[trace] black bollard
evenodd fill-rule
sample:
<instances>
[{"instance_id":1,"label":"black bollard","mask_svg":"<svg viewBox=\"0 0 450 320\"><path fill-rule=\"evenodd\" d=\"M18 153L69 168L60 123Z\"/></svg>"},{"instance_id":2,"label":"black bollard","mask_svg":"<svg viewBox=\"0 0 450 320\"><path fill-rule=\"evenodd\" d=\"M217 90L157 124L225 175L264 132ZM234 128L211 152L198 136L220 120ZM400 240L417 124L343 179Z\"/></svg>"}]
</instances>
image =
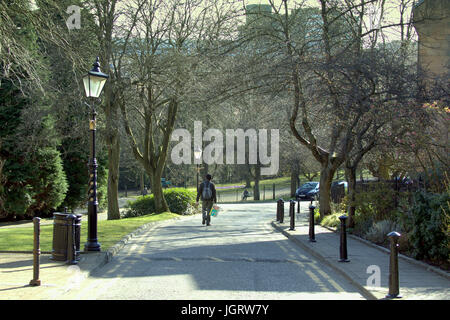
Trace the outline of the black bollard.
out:
<instances>
[{"instance_id":1,"label":"black bollard","mask_svg":"<svg viewBox=\"0 0 450 320\"><path fill-rule=\"evenodd\" d=\"M276 213L276 221L279 221L279 217L280 207L279 199L277 202Z\"/></svg>"},{"instance_id":2,"label":"black bollard","mask_svg":"<svg viewBox=\"0 0 450 320\"><path fill-rule=\"evenodd\" d=\"M341 221L340 240L340 258L339 262L349 262L347 252L347 246L346 227L346 221L348 217L344 215L339 217L340 221Z\"/></svg>"},{"instance_id":3,"label":"black bollard","mask_svg":"<svg viewBox=\"0 0 450 320\"><path fill-rule=\"evenodd\" d=\"M297 213L300 213L300 199L297 198Z\"/></svg>"},{"instance_id":4,"label":"black bollard","mask_svg":"<svg viewBox=\"0 0 450 320\"><path fill-rule=\"evenodd\" d=\"M386 298L391 299L398 298L402 298L399 294L399 280L398 257L398 240L401 235L400 233L393 231L387 235L390 239L390 266L389 271L390 269L389 278L389 292Z\"/></svg>"},{"instance_id":5,"label":"black bollard","mask_svg":"<svg viewBox=\"0 0 450 320\"><path fill-rule=\"evenodd\" d=\"M280 221L281 211L281 205L282 199L278 199L280 200L277 200L277 204L276 217L276 221L278 222Z\"/></svg>"},{"instance_id":6,"label":"black bollard","mask_svg":"<svg viewBox=\"0 0 450 320\"><path fill-rule=\"evenodd\" d=\"M73 265L79 263L76 259L76 246L75 235L76 237L75 230L75 223L76 215L72 214L71 214L67 216L67 234L67 264Z\"/></svg>"},{"instance_id":7,"label":"black bollard","mask_svg":"<svg viewBox=\"0 0 450 320\"><path fill-rule=\"evenodd\" d=\"M273 199L275 199L276 192L276 188L274 183L273 185Z\"/></svg>"},{"instance_id":8,"label":"black bollard","mask_svg":"<svg viewBox=\"0 0 450 320\"><path fill-rule=\"evenodd\" d=\"M284 222L284 202L281 198L280 201L281 199L280 208L280 218L279 222L282 223Z\"/></svg>"},{"instance_id":9,"label":"black bollard","mask_svg":"<svg viewBox=\"0 0 450 320\"><path fill-rule=\"evenodd\" d=\"M312 205L311 204L309 208L310 212L309 227L309 241L312 242L316 242L315 238L314 223L314 213L315 207Z\"/></svg>"},{"instance_id":10,"label":"black bollard","mask_svg":"<svg viewBox=\"0 0 450 320\"><path fill-rule=\"evenodd\" d=\"M40 257L40 219L39 217L35 217L33 218L34 228L34 240L33 261L33 278L28 285L33 286L40 286L41 284L41 280L39 279Z\"/></svg>"},{"instance_id":11,"label":"black bollard","mask_svg":"<svg viewBox=\"0 0 450 320\"><path fill-rule=\"evenodd\" d=\"M278 220L281 224L283 222L284 214L284 202L282 198L280 198L277 202L277 222Z\"/></svg>"},{"instance_id":12,"label":"black bollard","mask_svg":"<svg viewBox=\"0 0 450 320\"><path fill-rule=\"evenodd\" d=\"M290 202L290 231L294 231L295 229L295 202L296 201L292 200Z\"/></svg>"}]
</instances>

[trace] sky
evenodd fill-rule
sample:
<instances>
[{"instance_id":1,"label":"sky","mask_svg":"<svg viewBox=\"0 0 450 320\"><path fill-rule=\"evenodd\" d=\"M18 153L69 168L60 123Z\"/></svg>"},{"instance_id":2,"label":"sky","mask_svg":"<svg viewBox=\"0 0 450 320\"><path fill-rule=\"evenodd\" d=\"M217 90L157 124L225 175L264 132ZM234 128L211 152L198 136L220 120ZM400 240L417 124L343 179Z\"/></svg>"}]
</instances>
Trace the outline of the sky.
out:
<instances>
[{"instance_id":1,"label":"sky","mask_svg":"<svg viewBox=\"0 0 450 320\"><path fill-rule=\"evenodd\" d=\"M404 14L405 20L408 20L411 12L411 8L413 4L414 0L385 0L385 17L383 22L382 20L382 25L386 25L400 22L400 3L407 3L407 9ZM317 0L287 0L288 6L293 9L296 6L319 7L321 1ZM400 38L400 30L398 27L384 30L384 34L386 38L386 41L399 40ZM375 26L379 25L380 21L377 17L377 13L381 12L379 8L374 8L373 12L372 19L366 19L365 23L367 28L371 29ZM253 4L268 4L269 0L241 0L244 5ZM283 8L283 0L271 0L277 7ZM347 0L349 1L358 2L363 0ZM412 38L416 41L416 36ZM29 0L33 3L35 0ZM343 4L345 0L341 0Z\"/></svg>"},{"instance_id":2,"label":"sky","mask_svg":"<svg viewBox=\"0 0 450 320\"><path fill-rule=\"evenodd\" d=\"M400 5L402 2L406 4L406 9L404 13L405 21L409 18L414 0L385 0L385 16L384 20L381 24L386 25L400 22ZM321 6L319 0L288 0L288 5L294 8L295 4L304 6L317 7ZM397 26L397 28L385 29L385 34L387 38L387 41L397 40L400 39L400 30ZM380 12L379 8L374 8L373 20L371 21L368 19L366 22L368 28L376 25L379 20L376 13ZM268 4L270 0L243 0L245 4ZM282 4L283 0L272 0L275 5L278 6ZM358 2L361 0L353 1L354 2ZM344 0L342 0L342 3L345 3Z\"/></svg>"}]
</instances>

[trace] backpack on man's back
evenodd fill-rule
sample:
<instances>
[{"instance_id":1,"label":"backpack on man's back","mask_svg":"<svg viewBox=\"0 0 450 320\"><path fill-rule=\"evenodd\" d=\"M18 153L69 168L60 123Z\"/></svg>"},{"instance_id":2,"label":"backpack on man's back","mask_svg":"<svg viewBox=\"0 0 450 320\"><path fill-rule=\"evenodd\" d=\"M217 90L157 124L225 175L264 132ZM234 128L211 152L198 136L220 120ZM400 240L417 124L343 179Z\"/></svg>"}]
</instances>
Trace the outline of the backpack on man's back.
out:
<instances>
[{"instance_id":1,"label":"backpack on man's back","mask_svg":"<svg viewBox=\"0 0 450 320\"><path fill-rule=\"evenodd\" d=\"M204 184L202 194L202 199L205 200L211 200L213 195L212 194L211 183L209 181L205 181Z\"/></svg>"}]
</instances>

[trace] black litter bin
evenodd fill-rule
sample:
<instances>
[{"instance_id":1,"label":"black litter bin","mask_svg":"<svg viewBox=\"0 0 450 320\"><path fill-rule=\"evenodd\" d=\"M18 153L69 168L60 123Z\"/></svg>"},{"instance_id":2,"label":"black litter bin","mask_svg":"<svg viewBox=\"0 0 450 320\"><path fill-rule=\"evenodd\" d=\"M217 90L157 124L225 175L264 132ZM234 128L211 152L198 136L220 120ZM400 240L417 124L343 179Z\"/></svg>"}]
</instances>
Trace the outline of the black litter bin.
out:
<instances>
[{"instance_id":1,"label":"black litter bin","mask_svg":"<svg viewBox=\"0 0 450 320\"><path fill-rule=\"evenodd\" d=\"M67 218L70 213L54 213L53 236L53 243L52 256L53 260L60 261L67 261L68 259L67 255L68 249L68 227L72 220ZM76 259L79 260L80 250L80 238L81 222L82 214L74 214L76 217L74 222L75 234L75 239Z\"/></svg>"}]
</instances>

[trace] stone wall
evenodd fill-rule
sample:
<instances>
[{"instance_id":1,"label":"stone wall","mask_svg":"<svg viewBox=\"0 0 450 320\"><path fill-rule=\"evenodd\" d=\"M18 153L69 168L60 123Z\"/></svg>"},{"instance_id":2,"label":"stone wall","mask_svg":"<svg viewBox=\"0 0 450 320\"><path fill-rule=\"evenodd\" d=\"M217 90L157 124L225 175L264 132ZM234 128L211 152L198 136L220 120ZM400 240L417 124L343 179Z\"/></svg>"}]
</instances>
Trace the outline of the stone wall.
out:
<instances>
[{"instance_id":1,"label":"stone wall","mask_svg":"<svg viewBox=\"0 0 450 320\"><path fill-rule=\"evenodd\" d=\"M450 0L425 0L418 3L413 10L413 22L419 37L418 58L419 67L422 71L426 72L427 76L441 76L449 72L450 62Z\"/></svg>"}]
</instances>

